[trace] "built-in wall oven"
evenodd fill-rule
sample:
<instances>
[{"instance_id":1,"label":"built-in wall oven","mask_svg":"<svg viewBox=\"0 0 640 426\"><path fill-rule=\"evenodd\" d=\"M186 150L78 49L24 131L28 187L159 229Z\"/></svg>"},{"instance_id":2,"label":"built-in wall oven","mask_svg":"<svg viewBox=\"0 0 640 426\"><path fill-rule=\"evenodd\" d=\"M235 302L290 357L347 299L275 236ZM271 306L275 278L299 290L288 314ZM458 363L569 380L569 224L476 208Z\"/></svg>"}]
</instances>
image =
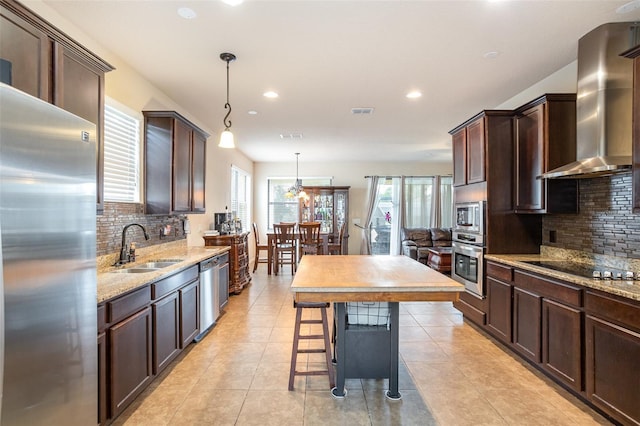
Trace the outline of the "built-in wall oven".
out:
<instances>
[{"instance_id":1,"label":"built-in wall oven","mask_svg":"<svg viewBox=\"0 0 640 426\"><path fill-rule=\"evenodd\" d=\"M481 298L485 297L483 273L483 263L484 247L457 241L452 241L452 278L457 281L465 285L466 290Z\"/></svg>"},{"instance_id":2,"label":"built-in wall oven","mask_svg":"<svg viewBox=\"0 0 640 426\"><path fill-rule=\"evenodd\" d=\"M471 202L459 203L455 204L455 222L452 239L452 278L465 285L466 290L472 294L481 298L485 296L483 275L485 222L485 201Z\"/></svg>"}]
</instances>

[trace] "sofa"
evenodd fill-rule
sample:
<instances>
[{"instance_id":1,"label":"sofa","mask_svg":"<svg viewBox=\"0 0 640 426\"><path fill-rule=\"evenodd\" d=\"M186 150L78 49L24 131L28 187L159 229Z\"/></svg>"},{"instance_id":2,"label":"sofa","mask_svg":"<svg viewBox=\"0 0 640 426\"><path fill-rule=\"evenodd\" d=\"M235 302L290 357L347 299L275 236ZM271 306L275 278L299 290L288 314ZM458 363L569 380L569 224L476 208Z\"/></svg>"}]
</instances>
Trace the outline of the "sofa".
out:
<instances>
[{"instance_id":1,"label":"sofa","mask_svg":"<svg viewBox=\"0 0 640 426\"><path fill-rule=\"evenodd\" d=\"M452 239L452 233L450 228L402 228L402 242L401 246L403 254L426 265L428 258L428 248L435 247L451 247Z\"/></svg>"}]
</instances>

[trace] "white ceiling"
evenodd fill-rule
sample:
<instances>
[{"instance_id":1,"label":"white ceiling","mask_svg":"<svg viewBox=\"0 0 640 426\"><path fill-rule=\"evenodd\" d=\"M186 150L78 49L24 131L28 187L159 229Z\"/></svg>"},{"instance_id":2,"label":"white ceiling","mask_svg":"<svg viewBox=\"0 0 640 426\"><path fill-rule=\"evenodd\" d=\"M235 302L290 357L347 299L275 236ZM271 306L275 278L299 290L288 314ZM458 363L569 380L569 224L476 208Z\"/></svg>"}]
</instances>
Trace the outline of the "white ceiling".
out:
<instances>
[{"instance_id":1,"label":"white ceiling","mask_svg":"<svg viewBox=\"0 0 640 426\"><path fill-rule=\"evenodd\" d=\"M481 110L493 108L576 59L578 38L605 22L640 20L640 8L622 15L615 11L629 0L553 1L378 1L248 0L235 8L214 0L186 1L43 0L47 4L123 60L187 110L180 112L205 124L214 132L222 131L226 90L226 67L218 54L232 51L238 59L230 64L230 95L232 128L238 149L255 161L293 161L297 151L303 161L389 161L406 162L451 159L451 146L448 131ZM190 7L198 17L187 21L176 14L179 7ZM368 117L351 115L353 107L374 107L374 113ZM410 90L421 90L423 97L411 100L404 96ZM303 133L302 140L281 139L281 134ZM261 95L269 89L278 92L280 98L268 99ZM500 53L495 59L486 59L483 55L494 50ZM218 143L216 134L210 142Z\"/></svg>"}]
</instances>

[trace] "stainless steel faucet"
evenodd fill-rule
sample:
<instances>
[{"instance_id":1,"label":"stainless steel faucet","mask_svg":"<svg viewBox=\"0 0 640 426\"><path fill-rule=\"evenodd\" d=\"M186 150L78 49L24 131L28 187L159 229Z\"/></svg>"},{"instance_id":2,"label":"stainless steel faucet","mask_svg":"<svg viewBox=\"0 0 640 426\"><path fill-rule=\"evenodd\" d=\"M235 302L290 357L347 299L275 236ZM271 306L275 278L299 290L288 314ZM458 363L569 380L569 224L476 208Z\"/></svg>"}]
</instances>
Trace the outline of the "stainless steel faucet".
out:
<instances>
[{"instance_id":1,"label":"stainless steel faucet","mask_svg":"<svg viewBox=\"0 0 640 426\"><path fill-rule=\"evenodd\" d=\"M149 236L144 226L140 224L136 223L126 225L123 229L122 234L122 239L120 255L119 261L114 265L122 265L130 262L130 259L126 244L126 232L129 228L133 226L137 226L141 228L144 234L145 240L149 240Z\"/></svg>"}]
</instances>

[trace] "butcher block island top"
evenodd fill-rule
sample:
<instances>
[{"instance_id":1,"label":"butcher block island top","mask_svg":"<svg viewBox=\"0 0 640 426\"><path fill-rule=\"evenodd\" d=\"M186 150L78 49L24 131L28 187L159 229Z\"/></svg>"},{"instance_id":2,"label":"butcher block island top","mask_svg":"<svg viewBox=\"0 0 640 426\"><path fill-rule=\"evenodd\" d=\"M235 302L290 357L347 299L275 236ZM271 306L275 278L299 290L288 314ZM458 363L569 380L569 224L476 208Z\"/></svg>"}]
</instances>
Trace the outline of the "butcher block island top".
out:
<instances>
[{"instance_id":1,"label":"butcher block island top","mask_svg":"<svg viewBox=\"0 0 640 426\"><path fill-rule=\"evenodd\" d=\"M406 301L458 301L459 293L464 291L464 286L448 277L406 256L330 255L332 256L303 256L292 283L291 288L297 302L330 302L375 301L397 302Z\"/></svg>"}]
</instances>

